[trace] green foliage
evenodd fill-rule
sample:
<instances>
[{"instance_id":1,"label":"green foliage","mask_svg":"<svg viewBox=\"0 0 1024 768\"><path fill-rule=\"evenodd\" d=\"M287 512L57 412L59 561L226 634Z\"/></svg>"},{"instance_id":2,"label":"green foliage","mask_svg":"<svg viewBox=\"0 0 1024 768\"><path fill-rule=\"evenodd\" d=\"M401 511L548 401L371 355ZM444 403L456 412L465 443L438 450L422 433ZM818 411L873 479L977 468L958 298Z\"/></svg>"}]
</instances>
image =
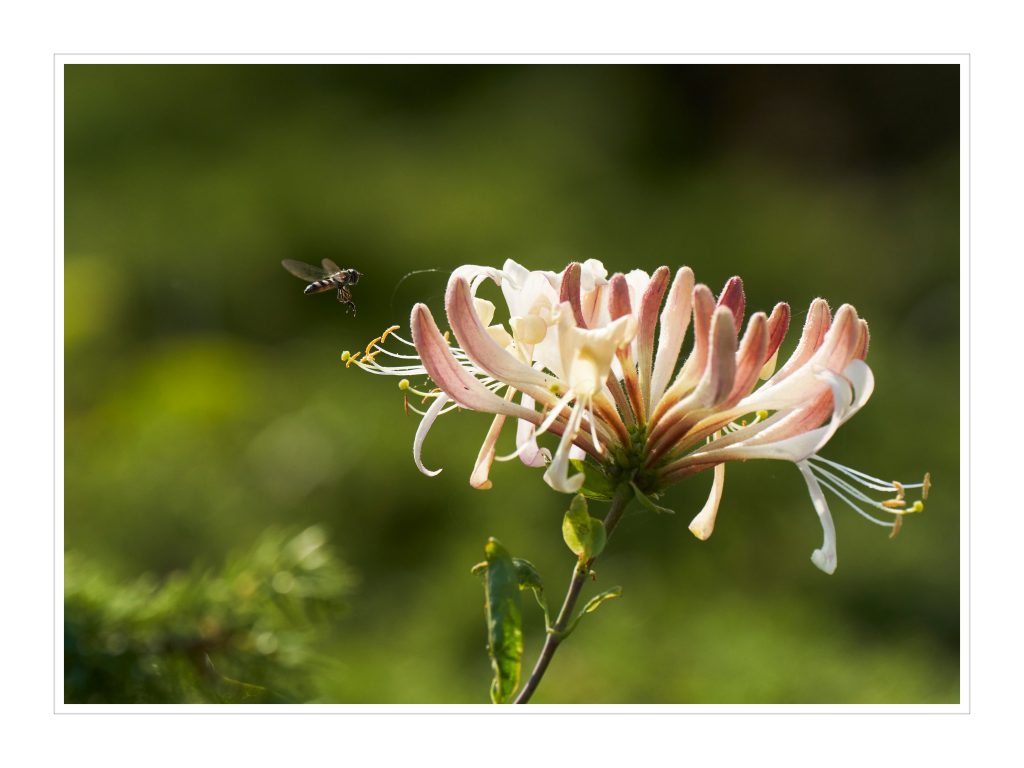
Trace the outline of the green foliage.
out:
<instances>
[{"instance_id":1,"label":"green foliage","mask_svg":"<svg viewBox=\"0 0 1024 768\"><path fill-rule=\"evenodd\" d=\"M563 637L566 637L573 632L584 616L594 612L605 602L622 596L622 586L616 586L605 591L591 598L563 632Z\"/></svg>"},{"instance_id":2,"label":"green foliage","mask_svg":"<svg viewBox=\"0 0 1024 768\"><path fill-rule=\"evenodd\" d=\"M494 674L490 694L493 703L506 703L518 688L523 651L522 606L520 594L520 572L509 553L498 540L491 537L485 547L485 568L479 571L483 577L485 589L485 611L488 629L488 649Z\"/></svg>"},{"instance_id":3,"label":"green foliage","mask_svg":"<svg viewBox=\"0 0 1024 768\"><path fill-rule=\"evenodd\" d=\"M598 556L603 551L606 541L606 531L601 521L589 515L587 502L584 494L577 494L572 500L563 520L562 531L565 542L569 548L580 560L584 562Z\"/></svg>"},{"instance_id":4,"label":"green foliage","mask_svg":"<svg viewBox=\"0 0 1024 768\"><path fill-rule=\"evenodd\" d=\"M536 601L543 611L545 619L545 624L549 627L551 623L549 609L544 590L543 582L538 571L532 563L524 559L518 558L513 558L513 562L517 575L520 589L530 589L534 594Z\"/></svg>"},{"instance_id":5,"label":"green foliage","mask_svg":"<svg viewBox=\"0 0 1024 768\"><path fill-rule=\"evenodd\" d=\"M675 515L674 510L656 504L650 495L646 494L638 488L636 484L632 482L630 484L633 490L636 500L646 509L657 514L666 514Z\"/></svg>"},{"instance_id":6,"label":"green foliage","mask_svg":"<svg viewBox=\"0 0 1024 768\"><path fill-rule=\"evenodd\" d=\"M116 582L97 564L70 553L65 556L65 701L69 703L146 703L169 702L214 703L257 703L303 701L311 695L318 658L315 637L325 634L345 609L353 578L331 551L322 528L312 526L294 536L270 530L247 552L230 557L216 572L195 567L186 573L175 573L161 582L148 575L126 584Z\"/></svg>"},{"instance_id":7,"label":"green foliage","mask_svg":"<svg viewBox=\"0 0 1024 768\"><path fill-rule=\"evenodd\" d=\"M584 460L576 459L571 459L570 462L577 471L583 473L585 477L583 486L579 492L588 498L603 501L610 501L614 495L617 484L595 465Z\"/></svg>"}]
</instances>

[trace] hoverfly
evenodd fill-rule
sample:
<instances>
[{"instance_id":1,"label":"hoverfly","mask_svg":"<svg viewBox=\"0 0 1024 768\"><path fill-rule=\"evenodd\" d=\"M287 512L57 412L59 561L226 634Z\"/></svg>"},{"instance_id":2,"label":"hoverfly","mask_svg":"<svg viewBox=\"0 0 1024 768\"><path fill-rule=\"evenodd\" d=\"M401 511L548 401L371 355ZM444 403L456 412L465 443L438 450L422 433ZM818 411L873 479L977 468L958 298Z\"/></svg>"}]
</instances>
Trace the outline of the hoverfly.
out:
<instances>
[{"instance_id":1,"label":"hoverfly","mask_svg":"<svg viewBox=\"0 0 1024 768\"><path fill-rule=\"evenodd\" d=\"M322 268L307 264L296 260L286 259L281 262L283 267L292 274L308 283L303 294L314 294L336 289L338 301L351 308L354 317L356 312L356 307L351 294L350 287L358 282L363 275L355 269L343 269L330 259L324 258L322 262Z\"/></svg>"}]
</instances>

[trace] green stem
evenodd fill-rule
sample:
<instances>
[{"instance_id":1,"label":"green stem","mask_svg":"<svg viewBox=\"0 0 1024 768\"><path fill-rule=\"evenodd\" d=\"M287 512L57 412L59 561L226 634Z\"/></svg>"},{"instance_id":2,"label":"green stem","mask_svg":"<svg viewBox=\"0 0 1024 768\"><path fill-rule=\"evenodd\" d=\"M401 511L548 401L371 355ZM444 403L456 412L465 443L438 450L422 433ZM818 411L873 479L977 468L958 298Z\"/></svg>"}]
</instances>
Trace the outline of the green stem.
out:
<instances>
[{"instance_id":1,"label":"green stem","mask_svg":"<svg viewBox=\"0 0 1024 768\"><path fill-rule=\"evenodd\" d=\"M535 691L547 669L555 652L564 638L563 632L569 626L574 609L591 568L597 558L592 558L585 562L581 561L577 563L566 595L554 625L550 628L541 652L528 680L513 703L524 704L528 702ZM610 509L603 522L607 538L611 536L634 494L630 483L623 483L618 487L612 500Z\"/></svg>"}]
</instances>

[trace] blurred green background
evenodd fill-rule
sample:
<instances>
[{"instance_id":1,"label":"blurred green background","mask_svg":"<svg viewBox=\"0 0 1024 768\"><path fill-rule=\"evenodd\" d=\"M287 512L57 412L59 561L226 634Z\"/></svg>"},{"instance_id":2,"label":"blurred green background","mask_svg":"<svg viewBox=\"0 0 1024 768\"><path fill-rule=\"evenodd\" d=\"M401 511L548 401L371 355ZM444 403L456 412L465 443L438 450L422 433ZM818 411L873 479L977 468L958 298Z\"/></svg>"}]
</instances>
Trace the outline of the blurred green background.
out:
<instances>
[{"instance_id":1,"label":"blurred green background","mask_svg":"<svg viewBox=\"0 0 1024 768\"><path fill-rule=\"evenodd\" d=\"M791 351L811 298L853 303L871 325L876 395L830 444L824 455L877 475L913 482L929 469L935 483L925 515L910 518L896 541L833 499L840 568L828 578L808 560L822 535L803 482L793 465L766 461L731 466L715 534L703 544L686 530L710 487L710 474L676 485L662 501L679 515L626 514L585 597L619 583L626 594L587 619L556 657L534 700L541 703L959 702L959 72L956 66L203 66L65 65L65 695L67 701L487 702L490 676L480 582L468 572L491 535L536 565L559 602L573 565L559 531L566 502L518 461L494 466L492 491L472 491L467 478L491 417L461 412L439 420L426 443L425 462L446 470L434 479L417 473L410 455L417 417L405 415L396 382L345 369L338 357L407 318L417 299L440 308L448 270L464 262L561 270L567 261L600 258L611 271L688 264L716 293L732 274L744 276L750 312L789 300L795 319L782 353ZM325 258L362 270L354 319L329 295L307 297L279 260ZM527 671L544 639L539 613L527 598ZM311 565L293 552L312 535L319 553Z\"/></svg>"}]
</instances>

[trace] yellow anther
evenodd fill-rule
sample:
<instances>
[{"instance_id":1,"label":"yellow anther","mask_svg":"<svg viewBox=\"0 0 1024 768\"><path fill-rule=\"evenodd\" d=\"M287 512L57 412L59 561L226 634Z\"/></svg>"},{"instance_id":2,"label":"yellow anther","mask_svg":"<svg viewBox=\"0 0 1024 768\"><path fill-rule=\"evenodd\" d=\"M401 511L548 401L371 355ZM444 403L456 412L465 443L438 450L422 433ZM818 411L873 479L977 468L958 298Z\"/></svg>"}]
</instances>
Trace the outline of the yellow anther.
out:
<instances>
[{"instance_id":1,"label":"yellow anther","mask_svg":"<svg viewBox=\"0 0 1024 768\"><path fill-rule=\"evenodd\" d=\"M383 336L378 336L372 340L367 344L364 352L364 356L369 356L374 345L383 340Z\"/></svg>"},{"instance_id":2,"label":"yellow anther","mask_svg":"<svg viewBox=\"0 0 1024 768\"><path fill-rule=\"evenodd\" d=\"M905 495L905 490L902 484L896 480L891 483L897 492L897 499L903 499Z\"/></svg>"},{"instance_id":3,"label":"yellow anther","mask_svg":"<svg viewBox=\"0 0 1024 768\"><path fill-rule=\"evenodd\" d=\"M895 518L891 533L888 538L891 540L896 538L900 531L902 527L902 523L903 519L901 514Z\"/></svg>"},{"instance_id":4,"label":"yellow anther","mask_svg":"<svg viewBox=\"0 0 1024 768\"><path fill-rule=\"evenodd\" d=\"M360 364L367 363L374 363L376 356L380 355L380 350L376 350L371 353L363 356L364 357L360 360Z\"/></svg>"},{"instance_id":5,"label":"yellow anther","mask_svg":"<svg viewBox=\"0 0 1024 768\"><path fill-rule=\"evenodd\" d=\"M443 335L444 341L448 344L450 344L450 331L445 331Z\"/></svg>"},{"instance_id":6,"label":"yellow anther","mask_svg":"<svg viewBox=\"0 0 1024 768\"><path fill-rule=\"evenodd\" d=\"M403 406L406 417L409 413L409 407L408 396L404 396L403 401Z\"/></svg>"},{"instance_id":7,"label":"yellow anther","mask_svg":"<svg viewBox=\"0 0 1024 768\"><path fill-rule=\"evenodd\" d=\"M398 383L398 388L403 391L409 389L411 385L408 379L402 378Z\"/></svg>"},{"instance_id":8,"label":"yellow anther","mask_svg":"<svg viewBox=\"0 0 1024 768\"><path fill-rule=\"evenodd\" d=\"M401 327L398 325L393 325L385 330L382 334L380 338L380 342L383 343L391 333L398 330Z\"/></svg>"},{"instance_id":9,"label":"yellow anther","mask_svg":"<svg viewBox=\"0 0 1024 768\"><path fill-rule=\"evenodd\" d=\"M345 367L348 368L353 363L359 364L360 353L356 352L355 355L349 355L345 363Z\"/></svg>"},{"instance_id":10,"label":"yellow anther","mask_svg":"<svg viewBox=\"0 0 1024 768\"><path fill-rule=\"evenodd\" d=\"M900 509L906 506L906 502L902 499L889 499L881 502L882 506L891 509Z\"/></svg>"},{"instance_id":11,"label":"yellow anther","mask_svg":"<svg viewBox=\"0 0 1024 768\"><path fill-rule=\"evenodd\" d=\"M926 473L923 480L922 493L922 499L927 500L929 491L931 486L931 482L930 473Z\"/></svg>"}]
</instances>

